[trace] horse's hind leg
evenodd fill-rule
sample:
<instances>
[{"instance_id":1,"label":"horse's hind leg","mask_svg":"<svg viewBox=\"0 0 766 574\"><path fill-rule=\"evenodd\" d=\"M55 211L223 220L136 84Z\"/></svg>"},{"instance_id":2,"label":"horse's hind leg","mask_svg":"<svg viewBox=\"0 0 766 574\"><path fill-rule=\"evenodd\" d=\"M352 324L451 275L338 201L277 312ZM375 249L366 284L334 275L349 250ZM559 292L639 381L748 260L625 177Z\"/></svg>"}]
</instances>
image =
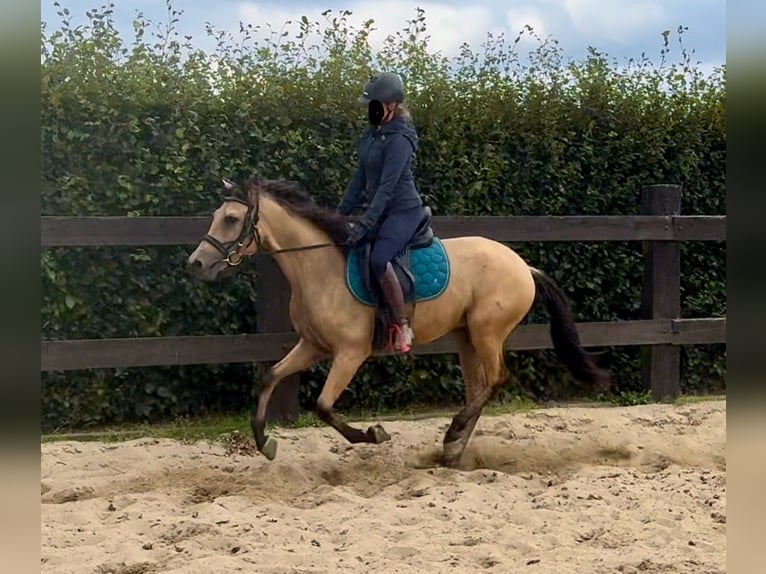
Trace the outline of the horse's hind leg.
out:
<instances>
[{"instance_id":1,"label":"horse's hind leg","mask_svg":"<svg viewBox=\"0 0 766 574\"><path fill-rule=\"evenodd\" d=\"M499 389L507 380L507 371L503 356L504 337L485 335L481 336L475 332L470 332L468 337L459 343L460 360L466 383L466 406L455 415L450 426L446 432L443 442L443 464L452 468L457 466L477 423L483 409ZM466 372L474 373L472 380ZM462 366L468 364L468 368Z\"/></svg>"},{"instance_id":2,"label":"horse's hind leg","mask_svg":"<svg viewBox=\"0 0 766 574\"><path fill-rule=\"evenodd\" d=\"M367 358L368 354L360 353L346 353L335 356L326 381L317 403L317 415L321 420L335 429L349 442L353 444L360 443L370 443L377 444L389 440L390 438L381 425L374 425L363 431L347 424L333 411L333 406L342 393L348 386L357 371Z\"/></svg>"},{"instance_id":3,"label":"horse's hind leg","mask_svg":"<svg viewBox=\"0 0 766 574\"><path fill-rule=\"evenodd\" d=\"M287 377L306 369L323 358L325 354L304 339L300 339L287 355L270 369L264 386L259 395L257 406L251 412L251 426L258 450L271 461L275 458L277 445L275 439L268 437L265 433L267 407L272 394L279 383Z\"/></svg>"},{"instance_id":4,"label":"horse's hind leg","mask_svg":"<svg viewBox=\"0 0 766 574\"><path fill-rule=\"evenodd\" d=\"M453 336L457 347L460 365L465 385L465 404L469 405L475 401L486 385L483 370L476 351L471 342L467 329L460 329L453 332ZM445 448L445 453L451 449L450 457L457 463L469 440L478 421L478 415L466 422L459 439L450 443Z\"/></svg>"}]
</instances>

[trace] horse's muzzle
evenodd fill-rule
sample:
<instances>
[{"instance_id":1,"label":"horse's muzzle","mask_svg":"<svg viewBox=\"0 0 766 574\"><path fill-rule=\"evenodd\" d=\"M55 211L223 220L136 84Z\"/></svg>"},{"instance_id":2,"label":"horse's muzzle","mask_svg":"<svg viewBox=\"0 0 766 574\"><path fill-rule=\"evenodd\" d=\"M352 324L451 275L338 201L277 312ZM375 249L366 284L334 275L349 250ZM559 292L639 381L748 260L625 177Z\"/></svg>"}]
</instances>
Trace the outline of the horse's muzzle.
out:
<instances>
[{"instance_id":1,"label":"horse's muzzle","mask_svg":"<svg viewBox=\"0 0 766 574\"><path fill-rule=\"evenodd\" d=\"M193 277L205 281L211 281L215 280L217 273L214 272L211 265L205 263L205 261L200 257L198 253L194 253L187 259L187 272Z\"/></svg>"}]
</instances>

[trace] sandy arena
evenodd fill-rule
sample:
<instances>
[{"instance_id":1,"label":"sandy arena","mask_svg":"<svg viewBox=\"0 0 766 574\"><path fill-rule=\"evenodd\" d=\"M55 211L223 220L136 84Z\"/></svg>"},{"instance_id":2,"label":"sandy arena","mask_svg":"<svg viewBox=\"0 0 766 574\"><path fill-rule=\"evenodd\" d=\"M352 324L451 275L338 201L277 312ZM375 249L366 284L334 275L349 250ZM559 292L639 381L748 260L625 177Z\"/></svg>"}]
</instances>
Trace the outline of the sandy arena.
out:
<instances>
[{"instance_id":1,"label":"sandy arena","mask_svg":"<svg viewBox=\"0 0 766 574\"><path fill-rule=\"evenodd\" d=\"M722 401L673 406L652 405L623 408L561 408L482 418L459 471L434 466L433 461L448 422L446 418L383 424L393 440L382 445L347 445L332 428L278 430L279 450L273 463L249 451L250 439L217 444L145 439L123 443L63 442L41 444L41 573L110 574L256 572L260 574L358 573L635 573L712 574L726 571L726 404Z\"/></svg>"}]
</instances>

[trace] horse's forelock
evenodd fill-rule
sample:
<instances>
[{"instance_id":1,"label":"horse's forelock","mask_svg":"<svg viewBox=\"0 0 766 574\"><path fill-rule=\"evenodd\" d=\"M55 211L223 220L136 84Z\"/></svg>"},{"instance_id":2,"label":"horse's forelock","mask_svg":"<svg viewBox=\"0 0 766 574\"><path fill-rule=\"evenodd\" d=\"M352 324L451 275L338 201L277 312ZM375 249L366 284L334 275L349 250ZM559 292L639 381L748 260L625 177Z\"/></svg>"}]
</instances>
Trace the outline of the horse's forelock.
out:
<instances>
[{"instance_id":1,"label":"horse's forelock","mask_svg":"<svg viewBox=\"0 0 766 574\"><path fill-rule=\"evenodd\" d=\"M226 198L230 198L248 201L250 196L251 190L247 185L242 185L236 184L232 187L223 186L221 190L221 197L225 199Z\"/></svg>"}]
</instances>

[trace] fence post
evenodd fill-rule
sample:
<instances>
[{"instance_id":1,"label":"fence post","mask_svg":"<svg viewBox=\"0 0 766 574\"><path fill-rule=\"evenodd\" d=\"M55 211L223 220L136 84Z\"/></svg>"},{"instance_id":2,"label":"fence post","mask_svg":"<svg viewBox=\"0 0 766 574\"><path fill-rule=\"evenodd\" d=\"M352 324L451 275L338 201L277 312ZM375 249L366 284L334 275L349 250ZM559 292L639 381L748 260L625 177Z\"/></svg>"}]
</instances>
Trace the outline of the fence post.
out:
<instances>
[{"instance_id":1,"label":"fence post","mask_svg":"<svg viewBox=\"0 0 766 574\"><path fill-rule=\"evenodd\" d=\"M257 319L256 324L258 333L277 333L292 332L293 330L289 315L290 285L276 262L271 258L263 258L257 262L257 281L256 285L257 301ZM295 421L300 413L298 389L300 381L300 373L286 378L277 386L269 402L267 413L267 422L277 422L282 423Z\"/></svg>"},{"instance_id":2,"label":"fence post","mask_svg":"<svg viewBox=\"0 0 766 574\"><path fill-rule=\"evenodd\" d=\"M676 241L642 241L644 263L644 282L642 296L641 319L675 319L680 317L680 244ZM641 378L644 388L650 388L654 399L660 401L677 397L680 393L680 348L675 345L654 345L641 348ZM677 185L653 185L643 187L641 197L641 215L680 215L681 205L681 187Z\"/></svg>"}]
</instances>

